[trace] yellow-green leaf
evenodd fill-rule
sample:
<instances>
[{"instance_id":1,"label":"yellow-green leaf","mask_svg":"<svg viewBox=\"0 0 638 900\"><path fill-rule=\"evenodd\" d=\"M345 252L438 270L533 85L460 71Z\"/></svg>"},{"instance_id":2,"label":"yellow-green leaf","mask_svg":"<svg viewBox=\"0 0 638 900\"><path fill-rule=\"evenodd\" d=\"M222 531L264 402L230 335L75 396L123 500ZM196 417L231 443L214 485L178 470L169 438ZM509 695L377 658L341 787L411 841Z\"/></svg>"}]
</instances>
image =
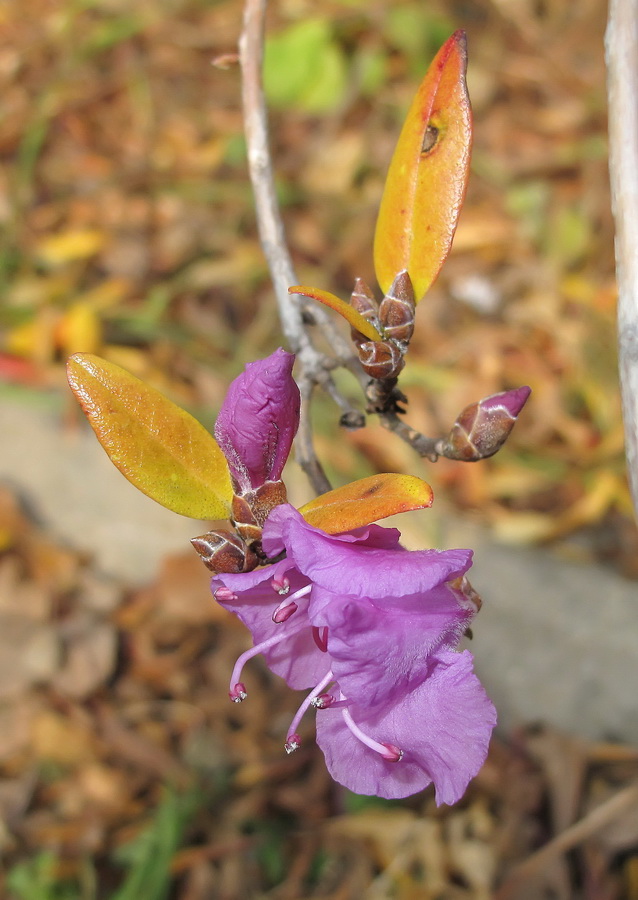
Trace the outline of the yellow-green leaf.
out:
<instances>
[{"instance_id":1,"label":"yellow-green leaf","mask_svg":"<svg viewBox=\"0 0 638 900\"><path fill-rule=\"evenodd\" d=\"M205 519L227 518L233 493L226 459L212 435L194 418L163 395L115 364L90 354L76 354L67 361L68 380L98 438L111 460L132 484L160 504L182 515Z\"/></svg>"},{"instance_id":2,"label":"yellow-green leaf","mask_svg":"<svg viewBox=\"0 0 638 900\"><path fill-rule=\"evenodd\" d=\"M47 237L41 241L36 250L38 257L46 264L52 266L60 266L70 262L89 258L99 252L104 246L106 239L106 233L96 229L70 229Z\"/></svg>"},{"instance_id":3,"label":"yellow-green leaf","mask_svg":"<svg viewBox=\"0 0 638 900\"><path fill-rule=\"evenodd\" d=\"M380 341L384 338L373 325L348 303L332 293L312 287L299 285L287 288L290 294L299 294L316 300L331 308L342 316L354 328L360 332L371 341Z\"/></svg>"},{"instance_id":4,"label":"yellow-green leaf","mask_svg":"<svg viewBox=\"0 0 638 900\"><path fill-rule=\"evenodd\" d=\"M466 39L463 31L457 31L445 43L433 61L411 105L390 165L376 227L374 246L374 261L377 278L383 291L387 292L395 276L406 268L413 283L417 302L421 299L436 277L450 250L467 184L472 136L472 118L465 78L467 62Z\"/></svg>"},{"instance_id":5,"label":"yellow-green leaf","mask_svg":"<svg viewBox=\"0 0 638 900\"><path fill-rule=\"evenodd\" d=\"M427 483L415 476L386 473L365 478L323 494L301 507L299 511L311 525L331 534L335 534L365 525L383 518L399 513L431 506L433 498L432 489Z\"/></svg>"}]
</instances>

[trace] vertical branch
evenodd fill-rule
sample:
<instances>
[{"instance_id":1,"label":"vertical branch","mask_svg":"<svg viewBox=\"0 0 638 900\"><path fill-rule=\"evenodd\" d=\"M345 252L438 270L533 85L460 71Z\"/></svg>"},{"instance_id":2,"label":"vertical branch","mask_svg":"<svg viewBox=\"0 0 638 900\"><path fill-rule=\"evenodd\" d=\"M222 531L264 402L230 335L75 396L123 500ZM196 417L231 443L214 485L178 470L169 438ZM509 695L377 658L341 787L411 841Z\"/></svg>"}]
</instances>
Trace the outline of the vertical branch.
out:
<instances>
[{"instance_id":1,"label":"vertical branch","mask_svg":"<svg viewBox=\"0 0 638 900\"><path fill-rule=\"evenodd\" d=\"M288 294L288 287L298 282L287 245L276 193L268 139L268 124L262 78L263 51L267 0L245 0L243 29L239 44L239 56L242 73L242 93L249 171L256 207L256 215L260 239L273 281L282 329L300 364L299 385L308 405L315 385L321 385L351 418L356 418L357 412L338 391L330 373L336 361L319 352L314 346L307 330L302 307L297 296ZM309 477L318 494L331 488L314 451L309 424L309 409L307 409L305 423L295 444L298 461ZM363 374L348 343L336 331L323 310L313 308L310 318L322 327L339 363L347 366L361 379Z\"/></svg>"},{"instance_id":2,"label":"vertical branch","mask_svg":"<svg viewBox=\"0 0 638 900\"><path fill-rule=\"evenodd\" d=\"M328 372L335 364L314 348L303 319L308 304L300 304L298 295L290 295L287 288L298 282L286 241L284 228L277 199L268 136L268 124L262 74L265 21L267 0L246 0L243 28L239 43L239 56L242 73L242 93L249 171L255 202L259 235L274 286L282 328L293 352L301 355L306 371L315 383L324 382ZM360 371L350 344L335 329L331 320L323 309L314 304L306 318L320 326L331 346L339 363L348 367L360 378Z\"/></svg>"},{"instance_id":3,"label":"vertical branch","mask_svg":"<svg viewBox=\"0 0 638 900\"><path fill-rule=\"evenodd\" d=\"M616 225L616 261L617 265L619 362L628 473L635 511L638 517L638 0L611 0L605 41L608 72L611 201Z\"/></svg>"},{"instance_id":4,"label":"vertical branch","mask_svg":"<svg viewBox=\"0 0 638 900\"><path fill-rule=\"evenodd\" d=\"M297 282L287 243L277 201L268 141L268 124L262 80L263 51L267 0L246 0L244 12L244 24L239 44L239 52L242 75L242 94L244 114L244 126L247 144L249 171L255 200L257 221L260 239L273 281L282 327L293 352L299 352L307 340L303 327L300 305L295 297L288 294L287 288Z\"/></svg>"}]
</instances>

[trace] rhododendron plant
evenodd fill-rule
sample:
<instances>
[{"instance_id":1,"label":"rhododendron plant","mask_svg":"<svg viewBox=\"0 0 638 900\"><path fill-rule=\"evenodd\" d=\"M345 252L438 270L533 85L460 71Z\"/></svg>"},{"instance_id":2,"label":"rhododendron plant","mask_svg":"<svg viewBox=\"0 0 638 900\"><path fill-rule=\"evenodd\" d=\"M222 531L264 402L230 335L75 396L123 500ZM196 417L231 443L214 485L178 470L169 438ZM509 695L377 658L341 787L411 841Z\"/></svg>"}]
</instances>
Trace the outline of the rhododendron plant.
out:
<instances>
[{"instance_id":1,"label":"rhododendron plant","mask_svg":"<svg viewBox=\"0 0 638 900\"><path fill-rule=\"evenodd\" d=\"M466 406L444 437L428 438L400 421L406 399L397 386L415 326L415 307L433 282L450 249L467 181L473 124L465 85L466 37L459 30L444 44L426 75L410 110L391 165L375 233L374 262L384 296L380 304L362 280L358 278L349 304L327 291L280 282L286 259L271 267L277 291L301 329L300 295L321 301L347 319L356 352L326 359L303 331L286 332L300 353L303 391L292 377L295 356L281 349L247 366L229 387L212 435L182 409L113 363L88 354L76 354L68 363L69 381L107 454L133 484L160 503L183 515L227 521L229 525L192 538L193 546L211 572L215 601L239 617L252 633L253 647L240 655L230 674L229 698L236 703L248 697L242 670L258 654L292 689L308 691L282 740L288 753L300 747L303 717L312 706L316 711L317 740L333 778L353 791L389 798L401 798L434 784L437 803L455 803L483 763L497 714L474 672L471 652L457 648L482 603L465 576L473 562L471 549L407 550L399 543L400 531L375 524L390 515L431 506L432 488L417 476L389 473L374 475L331 490L307 434L297 447L318 495L297 510L289 502L282 474L300 424L300 399L320 383L344 410L343 425L362 428L366 418L340 394L330 374L338 363L345 363L365 387L366 412L379 414L382 424L408 442L423 457L474 462L492 455L502 446L528 397L529 387L506 390ZM268 229L276 220L272 190L261 191L260 173L252 179ZM263 239L268 255L280 251L281 231ZM251 162L267 154L264 143L248 154ZM256 119L249 117L249 144Z\"/></svg>"}]
</instances>

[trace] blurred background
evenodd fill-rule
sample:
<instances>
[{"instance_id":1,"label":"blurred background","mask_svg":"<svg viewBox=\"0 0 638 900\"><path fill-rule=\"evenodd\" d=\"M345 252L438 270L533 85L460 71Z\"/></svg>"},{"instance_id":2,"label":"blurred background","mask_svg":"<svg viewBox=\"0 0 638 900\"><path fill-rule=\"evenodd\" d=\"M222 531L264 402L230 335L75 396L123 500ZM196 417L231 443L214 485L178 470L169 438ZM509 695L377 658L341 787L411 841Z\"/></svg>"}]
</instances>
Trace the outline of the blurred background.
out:
<instances>
[{"instance_id":1,"label":"blurred background","mask_svg":"<svg viewBox=\"0 0 638 900\"><path fill-rule=\"evenodd\" d=\"M418 0L281 0L271 3L265 71L278 192L299 280L348 296L357 275L373 285L372 236L385 173L411 97L440 44L459 26L467 30L475 134L471 179L452 254L421 306L402 385L409 398L409 424L428 434L444 433L464 405L497 391L529 383L534 393L504 450L483 464L427 463L373 422L360 432L341 432L335 407L319 396L314 407L319 455L336 485L378 471L411 471L434 485L436 509L407 527L413 545L484 541L481 594L547 616L534 624L540 645L554 634L556 659L534 658L550 681L536 695L534 660L513 672L525 623L494 621L495 646L477 644L477 658L505 719L486 766L459 807L436 811L430 792L396 805L352 796L331 783L311 736L293 758L281 754L282 734L298 700L256 664L249 706L233 707L226 698L227 677L247 635L209 601L207 574L187 544L204 526L173 516L134 492L104 458L67 389L63 363L73 351L96 352L124 366L212 425L227 385L245 364L282 343L266 267L257 239L241 121L239 69L230 61L214 66L213 59L235 52L243 15L240 0L6 0L1 7L0 244L0 848L4 896L17 900L303 897L481 898L496 896L518 862L636 776L638 725L628 669L620 667L607 692L598 684L618 657L613 635L623 633L623 663L633 655L638 542L626 483L615 346L613 232L608 193L603 0L483 0L447 3ZM505 897L638 897L638 824L634 818L593 834ZM291 465L287 480L298 503L310 498L309 487ZM570 714L552 704L560 676ZM357 386L344 374L340 385L358 404ZM595 696L602 712L587 719L588 698Z\"/></svg>"}]
</instances>

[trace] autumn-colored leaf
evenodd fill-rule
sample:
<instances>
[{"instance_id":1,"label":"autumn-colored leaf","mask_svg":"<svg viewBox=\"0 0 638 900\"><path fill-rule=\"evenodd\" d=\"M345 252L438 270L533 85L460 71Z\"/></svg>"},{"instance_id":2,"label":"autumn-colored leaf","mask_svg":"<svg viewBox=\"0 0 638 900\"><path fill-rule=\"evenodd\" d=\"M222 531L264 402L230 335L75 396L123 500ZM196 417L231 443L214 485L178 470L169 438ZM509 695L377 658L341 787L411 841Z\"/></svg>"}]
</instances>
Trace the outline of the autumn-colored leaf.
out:
<instances>
[{"instance_id":1,"label":"autumn-colored leaf","mask_svg":"<svg viewBox=\"0 0 638 900\"><path fill-rule=\"evenodd\" d=\"M383 518L399 513L431 506L433 498L432 489L427 483L415 476L386 473L361 479L321 495L300 508L300 512L311 525L331 534L335 534L365 525Z\"/></svg>"},{"instance_id":2,"label":"autumn-colored leaf","mask_svg":"<svg viewBox=\"0 0 638 900\"><path fill-rule=\"evenodd\" d=\"M106 240L106 233L96 229L70 229L63 232L49 236L42 240L37 248L37 256L46 264L52 266L60 266L73 261L85 259L95 255L103 248Z\"/></svg>"},{"instance_id":3,"label":"autumn-colored leaf","mask_svg":"<svg viewBox=\"0 0 638 900\"><path fill-rule=\"evenodd\" d=\"M379 341L384 338L373 325L348 303L337 296L327 291L312 287L299 285L287 288L290 294L299 294L317 300L340 314L348 323L371 341Z\"/></svg>"},{"instance_id":4,"label":"autumn-colored leaf","mask_svg":"<svg viewBox=\"0 0 638 900\"><path fill-rule=\"evenodd\" d=\"M215 440L198 421L163 395L115 364L90 354L76 354L68 360L67 371L69 382L100 442L112 461L131 483L154 500L177 513L194 518L211 519L228 518L232 491L227 462Z\"/></svg>"},{"instance_id":5,"label":"autumn-colored leaf","mask_svg":"<svg viewBox=\"0 0 638 900\"><path fill-rule=\"evenodd\" d=\"M56 342L61 349L64 357L78 351L87 352L94 352L99 349L102 337L102 331L99 317L94 307L87 302L81 301L70 306L58 324L55 332Z\"/></svg>"},{"instance_id":6,"label":"autumn-colored leaf","mask_svg":"<svg viewBox=\"0 0 638 900\"><path fill-rule=\"evenodd\" d=\"M467 60L465 32L457 31L445 43L430 66L410 108L390 165L376 227L374 247L374 261L377 278L383 291L387 292L396 274L407 268L413 284L417 303L421 299L436 277L450 249L467 184L472 136L472 117L465 79Z\"/></svg>"}]
</instances>

